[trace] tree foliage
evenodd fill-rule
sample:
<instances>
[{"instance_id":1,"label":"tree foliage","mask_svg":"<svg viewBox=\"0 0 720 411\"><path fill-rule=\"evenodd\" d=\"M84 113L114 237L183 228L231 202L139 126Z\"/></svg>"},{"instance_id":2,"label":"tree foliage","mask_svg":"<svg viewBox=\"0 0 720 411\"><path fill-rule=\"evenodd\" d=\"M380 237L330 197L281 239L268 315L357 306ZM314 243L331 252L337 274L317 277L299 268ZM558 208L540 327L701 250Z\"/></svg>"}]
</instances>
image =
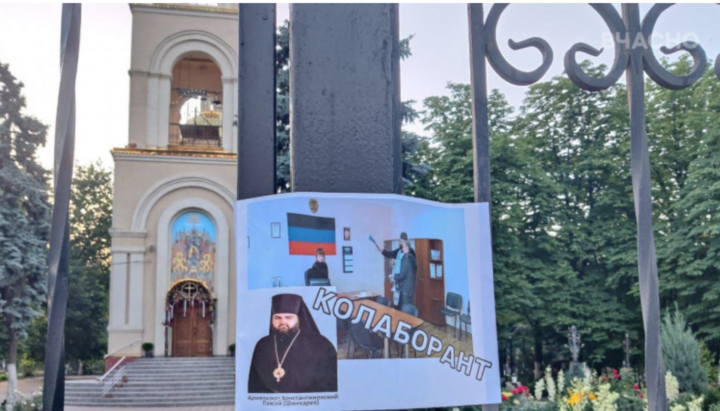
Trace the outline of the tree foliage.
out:
<instances>
[{"instance_id":1,"label":"tree foliage","mask_svg":"<svg viewBox=\"0 0 720 411\"><path fill-rule=\"evenodd\" d=\"M492 199L491 209L497 313L501 346L508 346L510 338L530 340L532 356L520 359L538 365L568 360L565 329L574 324L584 333L581 360L594 364L622 364L622 340L627 331L633 341L642 341L643 333L637 274L636 227L630 174L629 119L625 86L620 83L603 92L584 92L563 75L529 87L519 111L515 113L496 89L488 97ZM702 80L686 90L669 91L647 82L647 126L650 143L656 237L663 304L677 301L688 314L688 322L715 352L720 348L720 258L720 184L720 85L710 69ZM421 119L430 135L414 153L415 161L428 167L428 174L410 179L408 194L445 202L473 202L472 126L470 86L450 83L446 95L425 98ZM693 64L688 58L666 65L678 75L687 72ZM607 69L584 62L582 68L591 75L600 76ZM642 360L642 344L635 343L633 361Z\"/></svg>"},{"instance_id":2,"label":"tree foliage","mask_svg":"<svg viewBox=\"0 0 720 411\"><path fill-rule=\"evenodd\" d=\"M658 237L658 254L662 300L666 306L676 302L687 315L687 321L715 352L720 352L720 182L720 85L712 70L708 70L700 81L688 89L676 91L665 90L653 85L648 110L654 120L648 126L651 143L651 160L653 167L654 199L657 204L655 226ZM692 65L690 59L682 59L669 67L677 74L687 73Z\"/></svg>"},{"instance_id":3,"label":"tree foliage","mask_svg":"<svg viewBox=\"0 0 720 411\"><path fill-rule=\"evenodd\" d=\"M48 172L38 164L35 156L38 148L45 144L47 127L34 118L23 113L25 106L25 99L22 94L23 84L18 82L9 70L8 65L0 64L0 314L8 339L8 362L13 369L17 361L17 346L19 341L27 336L27 326L33 318L39 315L46 296L46 247L50 230L48 190ZM15 381L11 381L9 390L13 390Z\"/></svg>"},{"instance_id":4,"label":"tree foliage","mask_svg":"<svg viewBox=\"0 0 720 411\"><path fill-rule=\"evenodd\" d=\"M84 166L77 166L74 175L71 197L70 219L71 237L70 243L71 249L68 309L65 328L66 344L66 357L70 360L80 360L85 361L101 358L107 347L108 301L109 280L111 260L110 253L110 230L112 223L112 171L103 168L101 162Z\"/></svg>"},{"instance_id":5,"label":"tree foliage","mask_svg":"<svg viewBox=\"0 0 720 411\"><path fill-rule=\"evenodd\" d=\"M107 337L109 281L111 263L109 230L112 224L112 171L104 168L99 161L85 166L77 165L74 171L70 202L70 247L69 294L65 325L65 355L68 362L81 361L85 362L102 359L107 347ZM30 326L30 337L24 348L28 357L36 361L42 362L44 357L47 321L44 315Z\"/></svg>"},{"instance_id":6,"label":"tree foliage","mask_svg":"<svg viewBox=\"0 0 720 411\"><path fill-rule=\"evenodd\" d=\"M688 392L698 395L703 394L707 387L707 369L701 362L701 346L688 328L684 316L676 307L674 313L666 312L661 325L662 352L665 365L668 371L678 378L681 392Z\"/></svg>"}]
</instances>

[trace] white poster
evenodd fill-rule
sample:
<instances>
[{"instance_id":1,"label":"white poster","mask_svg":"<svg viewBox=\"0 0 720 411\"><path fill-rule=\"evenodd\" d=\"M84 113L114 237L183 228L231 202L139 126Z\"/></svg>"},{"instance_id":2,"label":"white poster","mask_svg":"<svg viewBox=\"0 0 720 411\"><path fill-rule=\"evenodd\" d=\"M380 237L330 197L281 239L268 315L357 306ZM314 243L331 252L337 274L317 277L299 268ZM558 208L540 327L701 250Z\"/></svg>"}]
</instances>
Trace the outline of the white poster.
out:
<instances>
[{"instance_id":1,"label":"white poster","mask_svg":"<svg viewBox=\"0 0 720 411\"><path fill-rule=\"evenodd\" d=\"M492 265L489 211L487 203L443 204L396 195L362 194L293 193L239 201L236 206L237 268L236 410L355 410L427 408L501 403Z\"/></svg>"}]
</instances>

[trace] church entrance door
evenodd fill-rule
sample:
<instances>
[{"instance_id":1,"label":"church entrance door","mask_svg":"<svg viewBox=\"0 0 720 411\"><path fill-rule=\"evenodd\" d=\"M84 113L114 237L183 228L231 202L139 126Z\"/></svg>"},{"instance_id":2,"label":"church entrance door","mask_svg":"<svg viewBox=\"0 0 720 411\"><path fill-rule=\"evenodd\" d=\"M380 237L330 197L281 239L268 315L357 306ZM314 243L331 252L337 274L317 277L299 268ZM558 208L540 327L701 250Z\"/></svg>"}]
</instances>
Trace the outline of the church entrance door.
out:
<instances>
[{"instance_id":1,"label":"church entrance door","mask_svg":"<svg viewBox=\"0 0 720 411\"><path fill-rule=\"evenodd\" d=\"M183 281L175 286L172 290L177 298L172 299L173 308L172 347L172 357L212 357L212 320L213 316L212 301L206 288L198 281Z\"/></svg>"}]
</instances>

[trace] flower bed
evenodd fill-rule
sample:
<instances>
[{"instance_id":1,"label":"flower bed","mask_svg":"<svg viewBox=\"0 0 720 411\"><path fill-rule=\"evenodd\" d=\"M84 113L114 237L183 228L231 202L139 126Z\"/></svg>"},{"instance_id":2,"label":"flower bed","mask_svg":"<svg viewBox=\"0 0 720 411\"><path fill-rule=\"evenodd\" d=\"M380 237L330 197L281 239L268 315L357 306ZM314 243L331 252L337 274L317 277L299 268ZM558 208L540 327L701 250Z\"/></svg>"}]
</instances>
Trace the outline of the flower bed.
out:
<instances>
[{"instance_id":1,"label":"flower bed","mask_svg":"<svg viewBox=\"0 0 720 411\"><path fill-rule=\"evenodd\" d=\"M544 377L536 382L532 395L529 387L520 385L511 391L502 393L501 411L648 411L648 406L645 388L638 383L638 379L631 369L609 369L602 376L593 373L582 378L567 378L561 370L555 379L548 367ZM680 393L677 379L668 371L665 380L669 411L720 411L720 404L704 404L704 396Z\"/></svg>"}]
</instances>

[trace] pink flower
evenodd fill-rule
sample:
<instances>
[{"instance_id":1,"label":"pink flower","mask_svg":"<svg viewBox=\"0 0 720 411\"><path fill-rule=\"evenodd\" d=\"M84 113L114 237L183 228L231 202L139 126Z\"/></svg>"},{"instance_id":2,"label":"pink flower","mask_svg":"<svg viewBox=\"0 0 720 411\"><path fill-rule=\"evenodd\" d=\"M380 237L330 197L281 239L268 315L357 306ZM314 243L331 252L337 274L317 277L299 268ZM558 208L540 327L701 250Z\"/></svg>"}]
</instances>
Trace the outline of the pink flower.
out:
<instances>
[{"instance_id":1,"label":"pink flower","mask_svg":"<svg viewBox=\"0 0 720 411\"><path fill-rule=\"evenodd\" d=\"M636 390L640 390L640 388L638 384L634 384L636 385L633 385L633 389Z\"/></svg>"},{"instance_id":2,"label":"pink flower","mask_svg":"<svg viewBox=\"0 0 720 411\"><path fill-rule=\"evenodd\" d=\"M639 398L643 399L644 398L644 394L640 393L639 396Z\"/></svg>"}]
</instances>

